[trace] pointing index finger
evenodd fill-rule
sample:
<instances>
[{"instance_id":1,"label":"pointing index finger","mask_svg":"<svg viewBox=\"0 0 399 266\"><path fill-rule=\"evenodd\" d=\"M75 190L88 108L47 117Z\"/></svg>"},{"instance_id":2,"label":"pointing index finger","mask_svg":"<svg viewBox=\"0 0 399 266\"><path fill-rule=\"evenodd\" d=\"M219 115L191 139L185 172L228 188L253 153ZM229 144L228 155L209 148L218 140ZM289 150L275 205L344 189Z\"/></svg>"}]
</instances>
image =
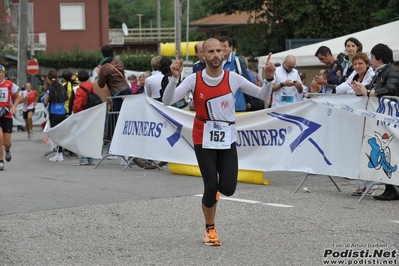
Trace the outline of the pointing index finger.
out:
<instances>
[{"instance_id":1,"label":"pointing index finger","mask_svg":"<svg viewBox=\"0 0 399 266\"><path fill-rule=\"evenodd\" d=\"M269 52L266 63L266 65L269 63L271 58L272 52Z\"/></svg>"}]
</instances>

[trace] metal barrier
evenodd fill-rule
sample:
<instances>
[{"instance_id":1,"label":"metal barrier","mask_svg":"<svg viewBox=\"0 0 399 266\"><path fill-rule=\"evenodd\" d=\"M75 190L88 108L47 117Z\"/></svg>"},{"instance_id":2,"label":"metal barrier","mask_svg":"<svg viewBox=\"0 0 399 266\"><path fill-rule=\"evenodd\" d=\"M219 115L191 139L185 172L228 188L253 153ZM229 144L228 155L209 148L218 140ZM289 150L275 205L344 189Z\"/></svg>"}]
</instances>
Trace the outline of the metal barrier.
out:
<instances>
[{"instance_id":1,"label":"metal barrier","mask_svg":"<svg viewBox=\"0 0 399 266\"><path fill-rule=\"evenodd\" d=\"M104 135L103 156L93 169L95 169L101 164L104 159L111 157L119 157L126 163L123 169L123 171L135 164L144 169L153 169L164 170L163 166L167 164L166 162L151 160L152 159L138 158L134 157L115 154L111 154L108 152L110 147L113 135L115 130L123 100L127 96L135 97L131 95L125 95L121 96L113 96L107 98L107 107L106 118L104 128ZM104 149L106 151L104 154Z\"/></svg>"},{"instance_id":2,"label":"metal barrier","mask_svg":"<svg viewBox=\"0 0 399 266\"><path fill-rule=\"evenodd\" d=\"M385 98L398 103L399 101L399 97L397 96L393 96L385 95L381 97L384 98Z\"/></svg>"},{"instance_id":3,"label":"metal barrier","mask_svg":"<svg viewBox=\"0 0 399 266\"><path fill-rule=\"evenodd\" d=\"M304 99L305 98L307 99L316 97L331 96L336 96L339 94L331 93L308 93L304 95Z\"/></svg>"},{"instance_id":4,"label":"metal barrier","mask_svg":"<svg viewBox=\"0 0 399 266\"><path fill-rule=\"evenodd\" d=\"M109 151L112 139L116 126L123 100L127 95L121 96L111 96L106 99L107 104L106 106L107 110L104 128L104 136L103 151L103 155L101 159L94 168L95 169L101 164L104 159L108 158L117 157L121 157L126 163L128 167L131 167L130 161L126 160L125 156L114 154L110 154ZM106 149L105 154L104 153Z\"/></svg>"}]
</instances>

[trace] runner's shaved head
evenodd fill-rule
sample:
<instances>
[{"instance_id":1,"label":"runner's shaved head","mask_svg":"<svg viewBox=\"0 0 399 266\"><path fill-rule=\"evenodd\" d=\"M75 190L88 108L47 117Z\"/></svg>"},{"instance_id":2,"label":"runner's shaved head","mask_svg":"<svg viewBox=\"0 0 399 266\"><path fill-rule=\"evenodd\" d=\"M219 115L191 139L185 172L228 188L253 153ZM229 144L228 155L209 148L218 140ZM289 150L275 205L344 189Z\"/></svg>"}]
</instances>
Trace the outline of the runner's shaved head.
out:
<instances>
[{"instance_id":1,"label":"runner's shaved head","mask_svg":"<svg viewBox=\"0 0 399 266\"><path fill-rule=\"evenodd\" d=\"M212 42L216 42L220 43L220 41L218 39L214 38L210 38L208 39L203 42L203 47L202 45L203 52L206 50L207 44Z\"/></svg>"}]
</instances>

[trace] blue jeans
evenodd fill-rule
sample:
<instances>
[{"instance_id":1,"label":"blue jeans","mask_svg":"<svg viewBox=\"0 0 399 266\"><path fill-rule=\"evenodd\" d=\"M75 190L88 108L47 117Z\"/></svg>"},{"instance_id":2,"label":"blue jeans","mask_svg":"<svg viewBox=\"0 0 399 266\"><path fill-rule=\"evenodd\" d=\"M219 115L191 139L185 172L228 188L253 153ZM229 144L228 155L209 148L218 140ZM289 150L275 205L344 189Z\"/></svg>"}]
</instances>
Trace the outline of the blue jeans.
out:
<instances>
[{"instance_id":1,"label":"blue jeans","mask_svg":"<svg viewBox=\"0 0 399 266\"><path fill-rule=\"evenodd\" d=\"M79 155L78 160L80 164L88 164L93 165L94 163L94 159L89 157L84 157Z\"/></svg>"}]
</instances>

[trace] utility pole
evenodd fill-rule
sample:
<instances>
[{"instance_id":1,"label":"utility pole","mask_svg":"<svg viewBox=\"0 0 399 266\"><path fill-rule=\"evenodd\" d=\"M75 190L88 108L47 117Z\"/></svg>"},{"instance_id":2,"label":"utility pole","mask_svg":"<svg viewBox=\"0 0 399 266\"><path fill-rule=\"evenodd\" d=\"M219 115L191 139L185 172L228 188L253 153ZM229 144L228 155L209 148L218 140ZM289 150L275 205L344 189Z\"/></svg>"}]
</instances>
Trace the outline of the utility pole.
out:
<instances>
[{"instance_id":1,"label":"utility pole","mask_svg":"<svg viewBox=\"0 0 399 266\"><path fill-rule=\"evenodd\" d=\"M161 53L160 45L161 39L161 9L160 0L157 0L157 23L158 39L158 55L162 54Z\"/></svg>"},{"instance_id":2,"label":"utility pole","mask_svg":"<svg viewBox=\"0 0 399 266\"><path fill-rule=\"evenodd\" d=\"M161 9L160 0L157 0L157 20L158 36L158 40L160 43L161 39L161 12L160 13Z\"/></svg>"},{"instance_id":3,"label":"utility pole","mask_svg":"<svg viewBox=\"0 0 399 266\"><path fill-rule=\"evenodd\" d=\"M188 0L185 2L187 3L186 16L186 63L188 63L189 46L189 9L190 1Z\"/></svg>"},{"instance_id":4,"label":"utility pole","mask_svg":"<svg viewBox=\"0 0 399 266\"><path fill-rule=\"evenodd\" d=\"M27 81L27 39L28 16L28 0L20 0L19 5L19 20L18 35L19 39L18 46L18 78L17 83L20 87L24 86ZM31 85L35 88L34 84Z\"/></svg>"},{"instance_id":5,"label":"utility pole","mask_svg":"<svg viewBox=\"0 0 399 266\"><path fill-rule=\"evenodd\" d=\"M178 52L179 57L180 59L181 51L181 29L180 10L180 0L175 0L174 3L174 11L175 19L175 48Z\"/></svg>"},{"instance_id":6,"label":"utility pole","mask_svg":"<svg viewBox=\"0 0 399 266\"><path fill-rule=\"evenodd\" d=\"M139 39L141 42L141 36L142 38L141 33L141 19L143 15L144 14L137 14L137 15L139 18Z\"/></svg>"}]
</instances>

